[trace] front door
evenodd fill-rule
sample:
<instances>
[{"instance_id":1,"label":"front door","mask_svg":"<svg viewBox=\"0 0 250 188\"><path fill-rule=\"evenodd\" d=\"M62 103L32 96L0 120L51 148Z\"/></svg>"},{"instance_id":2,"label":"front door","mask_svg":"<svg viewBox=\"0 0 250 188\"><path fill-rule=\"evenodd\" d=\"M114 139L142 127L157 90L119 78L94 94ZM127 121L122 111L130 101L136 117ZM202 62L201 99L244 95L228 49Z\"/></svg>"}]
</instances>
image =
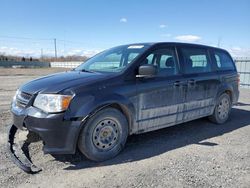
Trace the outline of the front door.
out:
<instances>
[{"instance_id":1,"label":"front door","mask_svg":"<svg viewBox=\"0 0 250 188\"><path fill-rule=\"evenodd\" d=\"M182 105L185 100L185 82L182 77L179 73L179 68L176 56L176 52L174 47L167 47L155 50L148 54L148 56L144 59L143 64L152 64L157 66L158 70L157 75L151 78L137 78L138 105L137 109L138 111L137 116L137 120L139 127L139 132L144 132L156 129L173 125L180 120L178 119L184 110Z\"/></svg>"}]
</instances>

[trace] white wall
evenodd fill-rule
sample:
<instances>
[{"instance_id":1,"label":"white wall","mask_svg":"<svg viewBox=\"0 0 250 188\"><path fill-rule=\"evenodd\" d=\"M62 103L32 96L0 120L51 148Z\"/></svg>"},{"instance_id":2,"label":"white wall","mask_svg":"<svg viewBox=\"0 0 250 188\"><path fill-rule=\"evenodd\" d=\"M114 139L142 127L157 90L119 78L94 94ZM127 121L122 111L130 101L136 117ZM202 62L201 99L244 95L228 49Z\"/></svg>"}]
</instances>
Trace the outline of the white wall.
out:
<instances>
[{"instance_id":1,"label":"white wall","mask_svg":"<svg viewBox=\"0 0 250 188\"><path fill-rule=\"evenodd\" d=\"M70 68L74 68L78 66L84 62L50 62L51 67L57 67Z\"/></svg>"}]
</instances>

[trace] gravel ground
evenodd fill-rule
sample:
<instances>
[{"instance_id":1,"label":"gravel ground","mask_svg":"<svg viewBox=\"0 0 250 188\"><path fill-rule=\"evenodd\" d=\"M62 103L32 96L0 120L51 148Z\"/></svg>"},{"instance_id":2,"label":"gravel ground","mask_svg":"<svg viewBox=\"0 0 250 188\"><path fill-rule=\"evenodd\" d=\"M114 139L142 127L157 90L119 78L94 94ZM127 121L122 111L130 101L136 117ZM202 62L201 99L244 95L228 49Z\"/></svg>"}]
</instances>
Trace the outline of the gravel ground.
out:
<instances>
[{"instance_id":1,"label":"gravel ground","mask_svg":"<svg viewBox=\"0 0 250 188\"><path fill-rule=\"evenodd\" d=\"M7 129L11 123L11 116L9 108L12 97L20 84L40 76L55 72L62 71L62 69L0 69L0 177L0 187L234 187L250 187L250 90L245 89L241 89L239 104L233 108L229 121L223 125L216 125L211 123L205 118L176 126L140 135L130 136L123 152L114 159L100 163L91 162L84 157L78 152L74 155L44 155L42 151L42 143L29 134L27 139L33 141L29 146L30 154L33 161L37 166L42 167L43 171L35 175L30 175L23 172L10 161L9 156L6 152ZM26 139L26 135L22 132L18 135L19 144L23 144L22 140Z\"/></svg>"}]
</instances>

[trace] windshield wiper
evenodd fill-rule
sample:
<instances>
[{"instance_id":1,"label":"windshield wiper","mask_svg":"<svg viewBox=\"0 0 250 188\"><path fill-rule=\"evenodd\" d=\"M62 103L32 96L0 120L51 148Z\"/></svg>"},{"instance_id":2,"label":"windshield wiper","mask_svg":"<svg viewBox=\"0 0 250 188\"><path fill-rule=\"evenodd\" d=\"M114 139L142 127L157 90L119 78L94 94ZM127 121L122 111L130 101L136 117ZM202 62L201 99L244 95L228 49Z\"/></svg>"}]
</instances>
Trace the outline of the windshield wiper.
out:
<instances>
[{"instance_id":1,"label":"windshield wiper","mask_svg":"<svg viewBox=\"0 0 250 188\"><path fill-rule=\"evenodd\" d=\"M83 72L94 73L94 71L92 71L84 69L81 69L77 71Z\"/></svg>"}]
</instances>

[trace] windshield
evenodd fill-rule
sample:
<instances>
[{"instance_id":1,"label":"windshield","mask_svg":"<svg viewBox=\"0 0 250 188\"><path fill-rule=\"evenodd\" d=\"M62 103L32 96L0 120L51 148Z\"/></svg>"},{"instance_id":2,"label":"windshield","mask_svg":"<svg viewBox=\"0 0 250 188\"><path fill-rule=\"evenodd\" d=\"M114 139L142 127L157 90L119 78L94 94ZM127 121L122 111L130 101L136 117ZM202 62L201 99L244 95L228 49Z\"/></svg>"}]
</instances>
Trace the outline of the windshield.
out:
<instances>
[{"instance_id":1,"label":"windshield","mask_svg":"<svg viewBox=\"0 0 250 188\"><path fill-rule=\"evenodd\" d=\"M102 52L96 55L85 62L76 68L75 70L81 71L100 72L105 72L109 73L114 72L120 72L126 68L137 56L141 54L147 49L148 49L149 45L124 45L126 46L121 46L112 48L108 50Z\"/></svg>"}]
</instances>

